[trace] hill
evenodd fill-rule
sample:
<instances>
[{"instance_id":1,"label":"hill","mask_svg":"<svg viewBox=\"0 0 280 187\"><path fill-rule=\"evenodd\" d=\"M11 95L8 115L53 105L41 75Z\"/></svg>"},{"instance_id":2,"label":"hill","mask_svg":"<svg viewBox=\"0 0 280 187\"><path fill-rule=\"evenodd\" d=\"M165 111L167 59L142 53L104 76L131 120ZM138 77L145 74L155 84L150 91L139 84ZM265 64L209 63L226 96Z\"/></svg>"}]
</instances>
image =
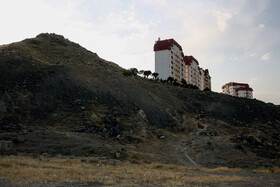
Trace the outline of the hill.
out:
<instances>
[{"instance_id":1,"label":"hill","mask_svg":"<svg viewBox=\"0 0 280 187\"><path fill-rule=\"evenodd\" d=\"M136 162L158 162L178 164L194 167L204 166L211 167L219 166L256 168L262 166L279 166L280 138L280 110L278 106L260 101L234 97L212 92L188 89L162 83L135 76L126 76L122 74L123 69L117 65L100 58L97 54L93 53L61 36L54 34L40 34L36 38L28 39L16 43L0 46L0 140L12 141L14 145L9 154L27 154L57 156L55 155L95 156L109 159L114 158Z\"/></svg>"}]
</instances>

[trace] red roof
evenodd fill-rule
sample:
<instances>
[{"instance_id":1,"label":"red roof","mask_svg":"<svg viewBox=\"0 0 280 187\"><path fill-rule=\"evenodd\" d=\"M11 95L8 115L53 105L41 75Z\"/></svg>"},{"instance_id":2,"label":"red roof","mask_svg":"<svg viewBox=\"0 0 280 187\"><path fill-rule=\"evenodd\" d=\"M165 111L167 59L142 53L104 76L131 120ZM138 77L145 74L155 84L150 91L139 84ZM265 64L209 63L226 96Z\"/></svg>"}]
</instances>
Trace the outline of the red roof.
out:
<instances>
[{"instance_id":1,"label":"red roof","mask_svg":"<svg viewBox=\"0 0 280 187\"><path fill-rule=\"evenodd\" d=\"M194 61L198 64L196 65L199 65L198 61L192 56L185 56L184 59L186 65L190 65L192 61Z\"/></svg>"},{"instance_id":2,"label":"red roof","mask_svg":"<svg viewBox=\"0 0 280 187\"><path fill-rule=\"evenodd\" d=\"M226 84L221 88L223 89L227 86L241 86L243 88L250 88L248 84L244 83L239 83L231 82Z\"/></svg>"},{"instance_id":3,"label":"red roof","mask_svg":"<svg viewBox=\"0 0 280 187\"><path fill-rule=\"evenodd\" d=\"M253 91L253 89L248 87L249 88L245 87L239 87L241 88L237 88L236 91L244 90Z\"/></svg>"},{"instance_id":4,"label":"red roof","mask_svg":"<svg viewBox=\"0 0 280 187\"><path fill-rule=\"evenodd\" d=\"M166 39L168 40L164 40L156 41L156 42L154 46L154 51L167 50L167 49L170 50L173 45L176 45L182 52L182 47L173 39Z\"/></svg>"}]
</instances>

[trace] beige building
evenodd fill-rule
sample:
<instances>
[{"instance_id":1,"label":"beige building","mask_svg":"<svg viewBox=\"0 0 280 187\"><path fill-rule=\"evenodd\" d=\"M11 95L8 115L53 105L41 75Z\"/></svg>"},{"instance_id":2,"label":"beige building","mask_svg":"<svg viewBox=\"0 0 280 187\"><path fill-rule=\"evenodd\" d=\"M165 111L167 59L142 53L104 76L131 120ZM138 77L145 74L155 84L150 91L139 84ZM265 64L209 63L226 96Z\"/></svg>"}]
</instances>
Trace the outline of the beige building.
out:
<instances>
[{"instance_id":1,"label":"beige building","mask_svg":"<svg viewBox=\"0 0 280 187\"><path fill-rule=\"evenodd\" d=\"M207 88L211 90L211 77L210 77L208 69L204 70L203 69L199 67L199 62L192 56L185 56L184 59L186 66L186 80L188 84L196 85L199 89L203 90Z\"/></svg>"},{"instance_id":2,"label":"beige building","mask_svg":"<svg viewBox=\"0 0 280 187\"><path fill-rule=\"evenodd\" d=\"M210 77L208 69L202 70L204 69L200 68L201 80L201 90L203 90L207 88L211 90L211 75Z\"/></svg>"}]
</instances>

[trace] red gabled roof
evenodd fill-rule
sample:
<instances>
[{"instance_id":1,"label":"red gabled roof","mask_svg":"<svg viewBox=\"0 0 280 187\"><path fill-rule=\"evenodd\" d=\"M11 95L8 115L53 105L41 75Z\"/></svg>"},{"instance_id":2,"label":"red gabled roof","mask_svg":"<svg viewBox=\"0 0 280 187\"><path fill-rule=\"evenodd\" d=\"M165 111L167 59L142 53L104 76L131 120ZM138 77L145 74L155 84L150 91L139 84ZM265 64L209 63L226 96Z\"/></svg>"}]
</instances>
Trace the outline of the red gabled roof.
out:
<instances>
[{"instance_id":1,"label":"red gabled roof","mask_svg":"<svg viewBox=\"0 0 280 187\"><path fill-rule=\"evenodd\" d=\"M161 40L157 41L156 42L154 46L154 51L167 50L167 49L170 50L173 45L176 45L182 52L182 47L173 39L169 39L165 40Z\"/></svg>"},{"instance_id":2,"label":"red gabled roof","mask_svg":"<svg viewBox=\"0 0 280 187\"><path fill-rule=\"evenodd\" d=\"M199 65L198 61L192 56L185 56L184 59L186 65L190 65L193 60L198 64L196 65Z\"/></svg>"},{"instance_id":3,"label":"red gabled roof","mask_svg":"<svg viewBox=\"0 0 280 187\"><path fill-rule=\"evenodd\" d=\"M253 89L248 87L239 87L241 88L237 88L236 91L244 90L253 91Z\"/></svg>"}]
</instances>

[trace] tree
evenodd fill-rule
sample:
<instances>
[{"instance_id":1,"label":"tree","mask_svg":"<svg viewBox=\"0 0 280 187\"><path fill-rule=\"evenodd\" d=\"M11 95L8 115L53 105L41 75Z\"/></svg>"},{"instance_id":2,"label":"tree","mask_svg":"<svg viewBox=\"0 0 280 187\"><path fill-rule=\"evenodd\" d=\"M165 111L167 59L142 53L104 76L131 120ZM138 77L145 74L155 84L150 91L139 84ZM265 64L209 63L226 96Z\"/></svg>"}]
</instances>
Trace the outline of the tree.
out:
<instances>
[{"instance_id":1,"label":"tree","mask_svg":"<svg viewBox=\"0 0 280 187\"><path fill-rule=\"evenodd\" d=\"M133 75L131 71L129 70L124 70L123 73L123 75L128 76L132 76Z\"/></svg>"},{"instance_id":2,"label":"tree","mask_svg":"<svg viewBox=\"0 0 280 187\"><path fill-rule=\"evenodd\" d=\"M130 70L132 74L132 75L136 76L138 73L138 72L137 68L130 68Z\"/></svg>"},{"instance_id":3,"label":"tree","mask_svg":"<svg viewBox=\"0 0 280 187\"><path fill-rule=\"evenodd\" d=\"M211 91L211 88L210 90L207 86L204 90L205 91Z\"/></svg>"},{"instance_id":4,"label":"tree","mask_svg":"<svg viewBox=\"0 0 280 187\"><path fill-rule=\"evenodd\" d=\"M167 80L170 84L171 83L174 81L174 78L172 77L168 77Z\"/></svg>"},{"instance_id":5,"label":"tree","mask_svg":"<svg viewBox=\"0 0 280 187\"><path fill-rule=\"evenodd\" d=\"M145 74L144 73L144 70L140 70L138 73L141 75Z\"/></svg>"},{"instance_id":6,"label":"tree","mask_svg":"<svg viewBox=\"0 0 280 187\"><path fill-rule=\"evenodd\" d=\"M147 79L149 76L150 75L153 73L149 70L145 71L144 70L144 75Z\"/></svg>"},{"instance_id":7,"label":"tree","mask_svg":"<svg viewBox=\"0 0 280 187\"><path fill-rule=\"evenodd\" d=\"M176 80L178 79L174 79L173 84L175 86L180 86L180 83Z\"/></svg>"},{"instance_id":8,"label":"tree","mask_svg":"<svg viewBox=\"0 0 280 187\"><path fill-rule=\"evenodd\" d=\"M188 85L187 84L186 80L182 78L181 81L181 82L183 85L184 86Z\"/></svg>"},{"instance_id":9,"label":"tree","mask_svg":"<svg viewBox=\"0 0 280 187\"><path fill-rule=\"evenodd\" d=\"M158 76L160 74L155 72L153 74L152 72L152 76L154 77L155 80Z\"/></svg>"}]
</instances>

